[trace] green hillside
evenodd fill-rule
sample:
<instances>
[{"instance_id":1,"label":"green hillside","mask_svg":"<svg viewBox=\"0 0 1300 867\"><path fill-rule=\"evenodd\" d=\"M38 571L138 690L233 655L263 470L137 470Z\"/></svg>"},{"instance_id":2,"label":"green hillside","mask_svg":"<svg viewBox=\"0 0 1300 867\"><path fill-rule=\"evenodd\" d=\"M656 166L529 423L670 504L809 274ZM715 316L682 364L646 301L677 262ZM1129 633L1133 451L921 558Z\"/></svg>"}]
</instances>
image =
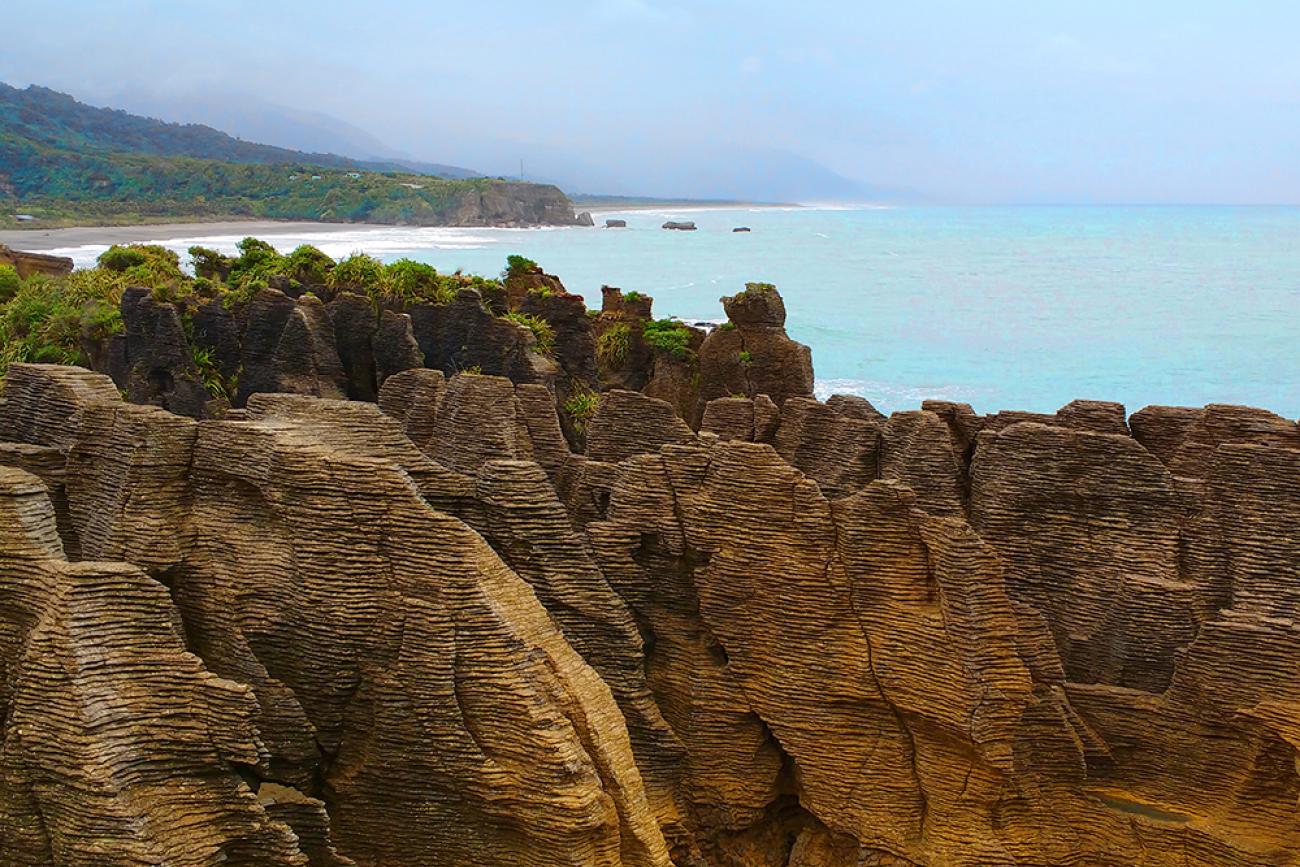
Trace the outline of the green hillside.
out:
<instances>
[{"instance_id":1,"label":"green hillside","mask_svg":"<svg viewBox=\"0 0 1300 867\"><path fill-rule=\"evenodd\" d=\"M115 110L88 107L65 95L38 86L20 90L0 84L0 226L123 223L180 219L266 218L429 225L564 224L573 222L572 203L555 187L484 178L443 179L387 164L362 163L330 154L311 154L246 142L204 126L169 124ZM36 223L18 223L17 214L36 216Z\"/></svg>"},{"instance_id":2,"label":"green hillside","mask_svg":"<svg viewBox=\"0 0 1300 867\"><path fill-rule=\"evenodd\" d=\"M82 153L106 152L164 156L179 156L244 163L279 164L306 163L326 167L350 168L355 170L430 173L404 162L361 161L328 153L309 153L245 141L204 125L170 123L113 109L89 106L66 94L35 85L19 90L0 81L0 130L41 145ZM449 177L460 177L463 170L443 166Z\"/></svg>"}]
</instances>

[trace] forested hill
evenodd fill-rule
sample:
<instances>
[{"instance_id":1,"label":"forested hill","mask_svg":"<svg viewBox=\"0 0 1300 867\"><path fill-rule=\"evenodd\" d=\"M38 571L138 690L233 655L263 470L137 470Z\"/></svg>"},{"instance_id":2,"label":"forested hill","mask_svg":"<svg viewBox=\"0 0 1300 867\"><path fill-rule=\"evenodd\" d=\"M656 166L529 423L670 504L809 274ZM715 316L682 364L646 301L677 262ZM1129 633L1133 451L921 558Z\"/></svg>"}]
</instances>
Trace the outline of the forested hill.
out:
<instances>
[{"instance_id":1,"label":"forested hill","mask_svg":"<svg viewBox=\"0 0 1300 867\"><path fill-rule=\"evenodd\" d=\"M555 186L480 177L450 179L421 173L399 164L361 162L330 154L312 154L242 141L205 126L169 124L120 111L93 108L57 92L35 86L20 90L0 84L0 226L41 227L82 224L126 224L151 221L261 218L422 225L571 225L577 221L570 200Z\"/></svg>"},{"instance_id":2,"label":"forested hill","mask_svg":"<svg viewBox=\"0 0 1300 867\"><path fill-rule=\"evenodd\" d=\"M283 164L304 163L318 166L376 171L412 172L454 178L475 176L473 171L452 166L413 167L412 163L358 160L334 154L309 153L245 141L202 124L177 124L135 115L121 110L89 106L64 93L36 85L20 90L0 81L0 131L55 148L87 153L94 151L163 156L179 156L252 164Z\"/></svg>"}]
</instances>

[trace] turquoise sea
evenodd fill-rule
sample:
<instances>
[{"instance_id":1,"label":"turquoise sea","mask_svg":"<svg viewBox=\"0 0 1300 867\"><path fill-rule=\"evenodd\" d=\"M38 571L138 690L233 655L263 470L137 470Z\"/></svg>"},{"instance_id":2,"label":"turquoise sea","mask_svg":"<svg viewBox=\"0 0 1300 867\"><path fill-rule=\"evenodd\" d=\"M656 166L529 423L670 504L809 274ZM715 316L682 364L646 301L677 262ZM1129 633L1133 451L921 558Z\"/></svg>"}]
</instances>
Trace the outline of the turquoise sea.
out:
<instances>
[{"instance_id":1,"label":"turquoise sea","mask_svg":"<svg viewBox=\"0 0 1300 867\"><path fill-rule=\"evenodd\" d=\"M1122 401L1131 412L1149 404L1241 403L1262 406L1294 419L1300 410L1300 208L1178 207L903 207L862 209L675 209L599 213L628 220L628 228L524 230L359 228L273 238L284 249L307 239L336 255L361 248L387 259L408 255L447 270L498 273L508 253L528 255L597 307L602 283L654 295L656 315L703 321L723 316L718 299L754 280L776 283L785 297L790 335L812 347L819 393L860 393L885 411L915 407L927 397L966 401L982 412L1008 408L1049 412L1077 397ZM195 236L166 242L180 249L197 241L232 248L236 237ZM698 232L671 232L658 228L667 218L695 220ZM79 247L70 253L85 261L97 250ZM753 228L751 233L732 233L739 224Z\"/></svg>"}]
</instances>

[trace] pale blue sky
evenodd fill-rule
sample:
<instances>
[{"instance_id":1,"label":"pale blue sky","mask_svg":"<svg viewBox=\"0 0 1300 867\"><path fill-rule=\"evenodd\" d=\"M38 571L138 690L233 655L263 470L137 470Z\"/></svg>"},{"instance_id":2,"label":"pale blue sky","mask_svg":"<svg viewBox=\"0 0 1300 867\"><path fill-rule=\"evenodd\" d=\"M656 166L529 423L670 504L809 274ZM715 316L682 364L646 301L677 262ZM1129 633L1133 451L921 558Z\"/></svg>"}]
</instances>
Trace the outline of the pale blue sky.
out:
<instances>
[{"instance_id":1,"label":"pale blue sky","mask_svg":"<svg viewBox=\"0 0 1300 867\"><path fill-rule=\"evenodd\" d=\"M653 0L550 0L546 2L276 2L153 0L44 0L10 4L0 78L15 84L38 82L100 101L144 92L258 94L266 100L341 117L412 155L504 173L526 152L539 171L599 190L683 195L693 183L704 189L726 152L745 150L797 154L853 179L959 201L1062 202L1300 202L1300 3L1139 0L939 2L657 2Z\"/></svg>"}]
</instances>

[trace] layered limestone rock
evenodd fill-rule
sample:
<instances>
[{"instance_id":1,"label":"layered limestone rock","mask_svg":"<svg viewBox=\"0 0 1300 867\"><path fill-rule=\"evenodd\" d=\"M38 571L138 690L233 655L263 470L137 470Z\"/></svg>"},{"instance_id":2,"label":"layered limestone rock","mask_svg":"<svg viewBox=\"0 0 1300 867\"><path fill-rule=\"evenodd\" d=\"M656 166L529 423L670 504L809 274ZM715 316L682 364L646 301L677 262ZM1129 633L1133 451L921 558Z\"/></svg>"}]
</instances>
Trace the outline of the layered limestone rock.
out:
<instances>
[{"instance_id":1,"label":"layered limestone rock","mask_svg":"<svg viewBox=\"0 0 1300 867\"><path fill-rule=\"evenodd\" d=\"M175 642L179 631L216 680L239 692L248 722L221 735L250 743L236 758L257 791L229 797L228 811L248 811L266 839L229 844L226 858L244 863L369 864L669 865L659 820L672 814L665 786L653 810L631 749L625 713L641 709L646 748L670 756L676 745L639 677L639 639L621 602L556 529L569 525L543 470L529 462L522 477L506 473L509 463L489 462L479 483L429 460L374 404L324 401L297 395L255 395L246 420L197 422L158 409L98 399L68 412L81 420L68 462L72 519L88 556L129 558L164 583L155 583L130 566L138 581L152 587L166 623L138 622L138 606L126 604L119 613L136 630L162 631ZM561 632L529 586L471 529L450 513L459 510L499 533L538 590L575 607ZM44 502L43 545L57 546L52 509L40 483L30 476L23 492ZM235 823L210 810L210 823L192 836L197 847ZM566 640L568 632L619 689L621 708L609 686ZM117 738L148 757L154 740L142 726L142 739ZM528 504L530 490L549 498L549 518ZM55 846L81 831L59 827L48 832ZM131 846L131 832L107 832ZM87 803L91 820L107 808ZM66 645L95 647L80 637ZM20 614L3 604L6 619Z\"/></svg>"},{"instance_id":2,"label":"layered limestone rock","mask_svg":"<svg viewBox=\"0 0 1300 867\"><path fill-rule=\"evenodd\" d=\"M212 674L184 646L166 589L129 563L65 561L44 485L36 478L13 468L0 468L0 704L6 710L0 717L0 864L214 864L338 865L327 833L318 834L314 858L307 857L289 824L278 820L247 786L241 771L262 761L267 752L257 733L257 705L249 687ZM324 819L318 806L305 812Z\"/></svg>"},{"instance_id":3,"label":"layered limestone rock","mask_svg":"<svg viewBox=\"0 0 1300 867\"><path fill-rule=\"evenodd\" d=\"M70 368L14 366L0 417L0 543L0 763L0 863L216 863L841 867L865 865L1283 865L1300 863L1300 652L1300 432L1294 422L1249 407L1149 408L1126 419L1121 405L1077 400L1053 414L996 413L938 400L885 418L861 397L819 402L774 378L750 398L724 394L703 403L698 434L673 404L633 390L606 390L585 431L585 454L571 453L549 383L422 368L391 371L371 402L257 392L226 421L199 421L124 401L106 378ZM773 327L773 299L761 288L731 311L737 332L767 327L773 353L800 351ZM373 338L359 305L339 305L329 320L337 339L346 309L360 322L339 365L353 371ZM310 298L283 309L315 329Z\"/></svg>"},{"instance_id":4,"label":"layered limestone rock","mask_svg":"<svg viewBox=\"0 0 1300 867\"><path fill-rule=\"evenodd\" d=\"M766 393L778 406L791 397L812 397L814 381L810 348L790 339L785 329L786 310L780 294L769 284L750 284L744 292L721 300L728 319L728 327L714 329L699 348L700 382L696 418L701 417L708 401L737 394L751 397Z\"/></svg>"},{"instance_id":5,"label":"layered limestone rock","mask_svg":"<svg viewBox=\"0 0 1300 867\"><path fill-rule=\"evenodd\" d=\"M555 361L537 352L536 339L529 329L501 317L485 305L483 296L476 290L466 287L450 304L418 304L408 308L414 336L423 355L425 366L440 370L449 377L463 371L506 377L515 382L552 384L560 370Z\"/></svg>"},{"instance_id":6,"label":"layered limestone rock","mask_svg":"<svg viewBox=\"0 0 1300 867\"><path fill-rule=\"evenodd\" d=\"M20 277L24 278L36 274L43 274L53 276L63 276L73 271L74 263L71 258L15 250L0 243L0 265L13 266Z\"/></svg>"}]
</instances>

